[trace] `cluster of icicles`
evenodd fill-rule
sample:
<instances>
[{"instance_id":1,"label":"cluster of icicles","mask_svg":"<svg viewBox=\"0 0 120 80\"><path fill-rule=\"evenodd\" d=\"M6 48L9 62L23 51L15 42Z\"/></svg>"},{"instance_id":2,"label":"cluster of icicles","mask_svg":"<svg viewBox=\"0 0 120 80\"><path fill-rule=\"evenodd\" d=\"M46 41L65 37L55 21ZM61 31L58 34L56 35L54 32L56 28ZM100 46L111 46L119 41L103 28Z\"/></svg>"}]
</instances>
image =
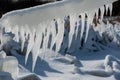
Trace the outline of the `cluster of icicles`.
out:
<instances>
[{"instance_id":1,"label":"cluster of icicles","mask_svg":"<svg viewBox=\"0 0 120 80\"><path fill-rule=\"evenodd\" d=\"M25 63L27 63L27 61L28 57L31 51L33 59L32 71L34 71L35 66L37 59L37 58L45 49L49 49L53 50L54 45L56 45L56 47L55 51L58 52L63 48L61 48L64 43L66 44L68 49L72 46L72 41L74 33L76 33L76 37L75 38L79 37L79 43L84 36L86 43L89 32L89 29L92 24L93 24L93 19L96 12L97 20L98 18L98 10L93 10L84 13L80 13L81 17L80 19L79 15L73 14L69 14L69 18L70 17L68 20L68 16L64 16L66 17L64 19L60 18L56 19L52 18L54 19L51 21L46 21L43 23L41 23L37 26L41 26L41 28L40 30L36 30L34 27L34 25L31 29L30 27L26 25L27 26L15 26L14 29L6 27L5 28L6 32L7 32L11 31L14 35L15 34L14 40L17 42L21 42L21 52L22 52L25 46L26 41L27 43L27 48L26 52ZM101 11L100 19L98 19L102 21L104 13L105 13L105 7L106 9L106 14L109 7L110 11L110 14L112 14L112 4L108 4L110 5L106 5L106 7L102 6L101 8L100 6L100 13ZM67 30L65 29L65 25L68 23L66 22L70 22L70 30L68 33ZM64 39L64 37L65 33L68 39L68 44L67 44L63 41ZM87 18L85 18L85 14L87 14ZM72 50L75 50L73 46ZM84 35L84 31L86 34ZM76 45L80 45L82 44L78 44Z\"/></svg>"}]
</instances>

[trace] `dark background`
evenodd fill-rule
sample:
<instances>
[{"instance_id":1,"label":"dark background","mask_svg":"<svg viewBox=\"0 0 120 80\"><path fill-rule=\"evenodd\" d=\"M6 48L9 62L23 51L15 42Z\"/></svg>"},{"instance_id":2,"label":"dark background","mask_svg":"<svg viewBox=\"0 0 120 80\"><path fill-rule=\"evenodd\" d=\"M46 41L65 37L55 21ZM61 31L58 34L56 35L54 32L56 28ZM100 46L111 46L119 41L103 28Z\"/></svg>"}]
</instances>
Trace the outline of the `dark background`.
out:
<instances>
[{"instance_id":1,"label":"dark background","mask_svg":"<svg viewBox=\"0 0 120 80\"><path fill-rule=\"evenodd\" d=\"M50 0L47 1L40 1L40 0L19 0L19 1L14 2L12 0L0 0L0 19L2 15L5 14L6 12L12 11L12 10L23 9L24 8L32 7L37 5L45 4L45 3L51 2ZM120 15L120 0L116 2L113 3L113 16L117 16ZM57 0L57 1L60 1L60 0ZM52 1L53 1L53 0ZM107 15L106 16L107 16Z\"/></svg>"}]
</instances>

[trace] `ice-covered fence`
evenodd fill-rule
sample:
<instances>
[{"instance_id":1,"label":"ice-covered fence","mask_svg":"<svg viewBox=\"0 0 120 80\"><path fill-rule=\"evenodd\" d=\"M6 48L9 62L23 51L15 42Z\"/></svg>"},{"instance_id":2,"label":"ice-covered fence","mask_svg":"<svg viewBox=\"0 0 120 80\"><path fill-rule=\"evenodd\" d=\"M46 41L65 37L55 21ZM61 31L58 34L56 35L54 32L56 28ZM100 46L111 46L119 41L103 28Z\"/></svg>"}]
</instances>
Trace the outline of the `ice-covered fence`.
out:
<instances>
[{"instance_id":1,"label":"ice-covered fence","mask_svg":"<svg viewBox=\"0 0 120 80\"><path fill-rule=\"evenodd\" d=\"M46 4L41 6L37 6L35 7L22 10L13 11L6 14L1 18L1 22L4 27L6 32L11 32L15 34L14 40L21 43L21 50L22 52L25 45L25 42L27 42L27 49L26 53L25 62L27 62L28 56L30 53L31 51L33 55L33 66L32 70L34 70L35 65L37 58L40 53L44 52L44 50L48 48L52 50L54 47L54 50L58 52L61 48L61 46L62 44L66 46L64 48L69 51L69 49L67 49L74 45L72 45L72 40L75 32L79 32L81 32L78 34L76 33L75 36L79 35L80 34L80 41L85 41L82 43L86 43L88 37L90 24L92 24L93 16L94 18L94 13L98 13L98 8L100 8L101 12L101 18L100 20L102 21L104 10L102 6L105 4L109 4L106 7L107 11L109 6L110 9L112 13L112 2L117 0L76 0L66 0L62 1L53 3ZM64 28L65 26L65 22L64 20L65 16L69 16L70 18L69 27L70 25L70 31L67 32L68 31ZM68 35L65 34L66 39L68 40L67 43L64 44L64 30L66 34L66 31ZM76 31L75 28L77 25L77 29L79 29L80 26L81 28L81 30L80 31L78 30ZM78 18L80 14L81 16L80 24L79 22ZM85 17L85 12L87 16L87 20ZM77 50L73 48L72 48L73 51ZM57 28L58 26L58 34L57 31L56 26ZM84 39L84 40L81 39L85 38ZM51 36L51 41L50 39ZM74 38L77 39L76 37ZM49 48L48 46L49 43ZM81 43L80 44L81 46Z\"/></svg>"}]
</instances>

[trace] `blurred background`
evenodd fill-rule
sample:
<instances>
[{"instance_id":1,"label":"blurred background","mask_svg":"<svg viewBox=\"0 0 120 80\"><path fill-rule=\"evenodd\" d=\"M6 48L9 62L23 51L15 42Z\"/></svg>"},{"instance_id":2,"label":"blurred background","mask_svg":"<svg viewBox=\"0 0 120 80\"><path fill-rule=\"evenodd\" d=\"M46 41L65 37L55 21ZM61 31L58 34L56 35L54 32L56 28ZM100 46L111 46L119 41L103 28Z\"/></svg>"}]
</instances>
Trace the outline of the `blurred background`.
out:
<instances>
[{"instance_id":1,"label":"blurred background","mask_svg":"<svg viewBox=\"0 0 120 80\"><path fill-rule=\"evenodd\" d=\"M59 0L0 0L0 18L3 17L1 16L7 12L15 10L22 9L35 6L37 5L41 5L47 3L57 1L61 1ZM119 0L113 3L113 14L111 15L115 16L119 16L120 14L120 0ZM110 15L106 15L104 16L108 16Z\"/></svg>"}]
</instances>

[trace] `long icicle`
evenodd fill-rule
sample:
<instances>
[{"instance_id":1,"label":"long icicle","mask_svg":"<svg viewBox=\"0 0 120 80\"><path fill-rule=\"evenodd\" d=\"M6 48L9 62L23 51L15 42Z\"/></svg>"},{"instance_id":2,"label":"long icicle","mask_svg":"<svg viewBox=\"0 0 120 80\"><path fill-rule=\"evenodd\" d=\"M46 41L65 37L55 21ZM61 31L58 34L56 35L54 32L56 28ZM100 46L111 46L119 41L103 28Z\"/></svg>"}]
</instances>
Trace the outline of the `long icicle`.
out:
<instances>
[{"instance_id":1,"label":"long icicle","mask_svg":"<svg viewBox=\"0 0 120 80\"><path fill-rule=\"evenodd\" d=\"M55 26L55 22L53 21L51 21L50 26L50 31L52 35L52 36L51 49L50 47L51 51L56 41L56 33Z\"/></svg>"},{"instance_id":2,"label":"long icicle","mask_svg":"<svg viewBox=\"0 0 120 80\"><path fill-rule=\"evenodd\" d=\"M106 14L107 16L109 6L108 3L107 5L105 5L106 10Z\"/></svg>"},{"instance_id":3,"label":"long icicle","mask_svg":"<svg viewBox=\"0 0 120 80\"><path fill-rule=\"evenodd\" d=\"M81 26L82 24L81 29L80 40L81 42L82 38L84 30L84 23L85 17L85 13L81 13L81 23L82 21Z\"/></svg>"},{"instance_id":4,"label":"long icicle","mask_svg":"<svg viewBox=\"0 0 120 80\"><path fill-rule=\"evenodd\" d=\"M24 27L21 27L20 31L20 35L21 39L20 37L21 41L21 52L23 52L25 40L25 32L23 28Z\"/></svg>"},{"instance_id":5,"label":"long icicle","mask_svg":"<svg viewBox=\"0 0 120 80\"><path fill-rule=\"evenodd\" d=\"M64 24L63 24L61 19L57 19L58 25L58 33L56 37L56 44L57 44L56 48L56 52L58 52L60 50L63 38L64 34Z\"/></svg>"},{"instance_id":6,"label":"long icicle","mask_svg":"<svg viewBox=\"0 0 120 80\"><path fill-rule=\"evenodd\" d=\"M87 28L86 32L85 43L86 43L88 37L90 25L93 21L94 16L95 12L96 11L90 11L92 12L88 12L88 16L87 23Z\"/></svg>"},{"instance_id":7,"label":"long icicle","mask_svg":"<svg viewBox=\"0 0 120 80\"><path fill-rule=\"evenodd\" d=\"M28 55L29 55L31 50L32 50L34 43L35 30L33 28L33 32L29 34L29 38L28 43L27 50L25 58L25 65L27 63Z\"/></svg>"},{"instance_id":8,"label":"long icicle","mask_svg":"<svg viewBox=\"0 0 120 80\"><path fill-rule=\"evenodd\" d=\"M111 4L113 3L109 4L110 13L110 17L112 14L113 4Z\"/></svg>"},{"instance_id":9,"label":"long icicle","mask_svg":"<svg viewBox=\"0 0 120 80\"><path fill-rule=\"evenodd\" d=\"M33 60L32 67L32 71L34 71L37 60L38 57L40 52L40 47L42 39L42 35L41 32L36 32L36 37L34 45L32 50L32 54L33 58L32 56Z\"/></svg>"},{"instance_id":10,"label":"long icicle","mask_svg":"<svg viewBox=\"0 0 120 80\"><path fill-rule=\"evenodd\" d=\"M101 8L100 6L101 14L101 22L103 19L105 10L103 5Z\"/></svg>"},{"instance_id":11,"label":"long icicle","mask_svg":"<svg viewBox=\"0 0 120 80\"><path fill-rule=\"evenodd\" d=\"M77 18L76 20L76 15L70 15L70 27L69 38L69 42L68 47L69 49L71 45L74 32L75 25Z\"/></svg>"}]
</instances>

